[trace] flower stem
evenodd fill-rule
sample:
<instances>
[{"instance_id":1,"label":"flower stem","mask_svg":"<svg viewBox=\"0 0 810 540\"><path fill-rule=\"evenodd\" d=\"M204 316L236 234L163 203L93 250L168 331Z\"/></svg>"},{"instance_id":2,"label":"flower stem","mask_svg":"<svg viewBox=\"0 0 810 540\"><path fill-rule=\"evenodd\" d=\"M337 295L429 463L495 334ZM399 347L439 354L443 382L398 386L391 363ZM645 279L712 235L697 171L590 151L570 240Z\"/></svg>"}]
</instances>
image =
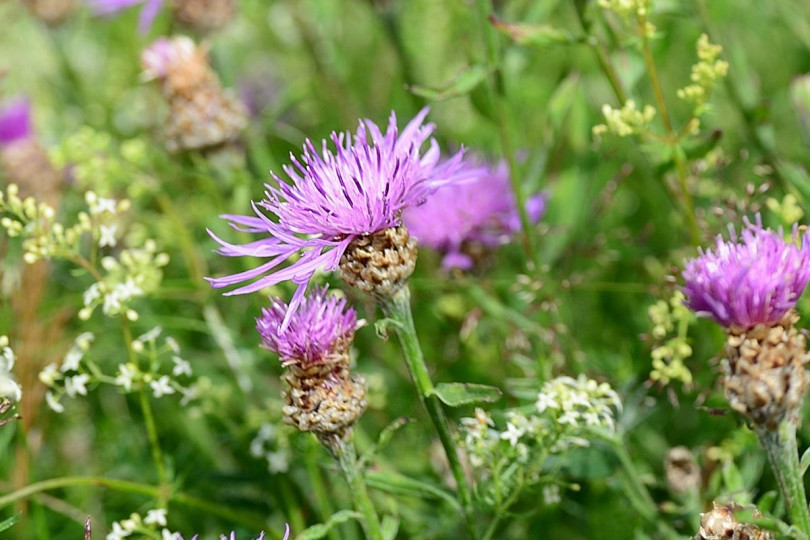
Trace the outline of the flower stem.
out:
<instances>
[{"instance_id":1,"label":"flower stem","mask_svg":"<svg viewBox=\"0 0 810 540\"><path fill-rule=\"evenodd\" d=\"M362 524L367 539L374 540L383 540L381 525L375 509L368 493L361 469L358 464L353 436L350 432L344 438L336 434L325 436L320 439L337 460L345 478L354 501L355 508L363 517Z\"/></svg>"},{"instance_id":2,"label":"flower stem","mask_svg":"<svg viewBox=\"0 0 810 540\"><path fill-rule=\"evenodd\" d=\"M316 453L321 451L314 439L310 438L311 443L307 450L307 457L305 464L311 487L314 493L314 497L321 521L325 523L334 513L334 509L332 505L320 470ZM329 540L340 540L340 536L337 530L331 529L328 534Z\"/></svg>"},{"instance_id":3,"label":"flower stem","mask_svg":"<svg viewBox=\"0 0 810 540\"><path fill-rule=\"evenodd\" d=\"M798 450L796 438L796 427L788 421L782 421L777 430L770 430L766 428L754 426L755 431L766 453L791 519L791 524L804 533L806 538L810 538L810 517L798 455Z\"/></svg>"},{"instance_id":4,"label":"flower stem","mask_svg":"<svg viewBox=\"0 0 810 540\"><path fill-rule=\"evenodd\" d=\"M451 433L447 419L437 396L432 393L434 387L429 375L414 326L410 303L410 293L407 284L391 297L382 302L382 308L387 317L399 324L393 325L402 347L407 367L416 386L419 398L425 407L433 423L446 454L450 468L455 479L468 531L473 539L477 537L474 520L471 491L460 461L455 441Z\"/></svg>"}]
</instances>

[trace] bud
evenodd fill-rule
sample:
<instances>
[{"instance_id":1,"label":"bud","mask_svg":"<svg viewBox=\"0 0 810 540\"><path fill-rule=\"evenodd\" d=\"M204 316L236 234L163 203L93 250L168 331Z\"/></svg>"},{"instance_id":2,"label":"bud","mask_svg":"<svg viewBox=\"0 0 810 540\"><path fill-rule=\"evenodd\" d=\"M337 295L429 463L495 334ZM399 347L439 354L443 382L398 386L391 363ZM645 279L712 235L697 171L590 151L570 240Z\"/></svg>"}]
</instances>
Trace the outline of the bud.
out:
<instances>
[{"instance_id":1,"label":"bud","mask_svg":"<svg viewBox=\"0 0 810 540\"><path fill-rule=\"evenodd\" d=\"M198 32L208 32L222 28L233 18L236 10L236 0L173 0L171 5L174 18L182 24Z\"/></svg>"},{"instance_id":2,"label":"bud","mask_svg":"<svg viewBox=\"0 0 810 540\"><path fill-rule=\"evenodd\" d=\"M694 536L692 540L774 540L772 533L764 531L753 525L738 523L734 513L745 508L737 504L719 505L715 502L711 511L701 514L700 531ZM761 517L761 513L754 508L754 517Z\"/></svg>"},{"instance_id":3,"label":"bud","mask_svg":"<svg viewBox=\"0 0 810 540\"><path fill-rule=\"evenodd\" d=\"M671 492L677 494L684 493L698 489L701 482L701 471L693 455L690 450L683 446L679 446L670 449L667 453L665 460L665 469L667 484Z\"/></svg>"}]
</instances>

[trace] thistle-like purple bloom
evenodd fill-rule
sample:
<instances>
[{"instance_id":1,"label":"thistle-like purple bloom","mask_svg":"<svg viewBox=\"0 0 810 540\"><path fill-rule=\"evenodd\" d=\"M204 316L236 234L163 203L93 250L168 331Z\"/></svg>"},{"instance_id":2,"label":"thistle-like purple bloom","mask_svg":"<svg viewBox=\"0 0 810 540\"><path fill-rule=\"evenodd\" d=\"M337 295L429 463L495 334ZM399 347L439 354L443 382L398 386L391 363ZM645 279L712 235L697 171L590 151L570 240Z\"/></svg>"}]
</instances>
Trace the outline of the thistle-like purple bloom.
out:
<instances>
[{"instance_id":1,"label":"thistle-like purple bloom","mask_svg":"<svg viewBox=\"0 0 810 540\"><path fill-rule=\"evenodd\" d=\"M520 216L509 178L508 166L503 162L495 166L480 166L474 163L464 165L472 180L438 189L423 205L407 209L403 214L403 220L410 233L422 244L444 253L443 267L467 269L473 267L473 261L462 249L466 243L472 242L491 248L508 242L512 235L521 229ZM535 222L541 218L546 208L546 196L538 193L525 202L530 221Z\"/></svg>"},{"instance_id":2,"label":"thistle-like purple bloom","mask_svg":"<svg viewBox=\"0 0 810 540\"><path fill-rule=\"evenodd\" d=\"M294 310L290 308L280 299L273 299L269 308L262 309L262 316L257 318L257 327L265 347L279 355L283 366L298 364L304 367L327 363L350 344L358 324L356 311L347 303L346 299L327 294L327 287L319 287L314 290L313 294L306 296ZM288 327L282 332L281 326L287 316L289 320Z\"/></svg>"},{"instance_id":3,"label":"thistle-like purple bloom","mask_svg":"<svg viewBox=\"0 0 810 540\"><path fill-rule=\"evenodd\" d=\"M236 540L235 532L232 532L229 536L225 535L220 535L220 540ZM285 534L282 540L286 540L289 538L290 530L288 523L285 527L286 527ZM258 537L253 540L264 540L265 534L263 531ZM194 535L190 540L198 540L198 535ZM183 540L183 537L180 537L179 540Z\"/></svg>"},{"instance_id":4,"label":"thistle-like purple bloom","mask_svg":"<svg viewBox=\"0 0 810 540\"><path fill-rule=\"evenodd\" d=\"M430 137L434 130L433 124L422 124L429 109L425 108L399 133L393 111L385 134L370 120L361 121L355 135L332 132L331 139L336 151L331 150L327 141L322 142L320 152L309 139L305 142L303 155L300 160L291 155L292 165L283 168L293 183L288 184L273 173L277 186L266 185L265 199L253 204L254 216L224 215L236 230L265 235L262 239L243 245L230 244L208 231L221 245L220 253L227 256L247 256L262 257L270 259L256 268L227 277L208 279L215 288L255 281L226 294L249 293L290 279L299 286L288 308L292 311L300 303L308 283L318 269L334 271L350 243L357 238L400 225L400 215L406 208L420 204L437 188L465 179L461 165L463 151L440 163L440 153L437 142ZM296 260L281 270L277 267L297 256ZM422 156L420 148L429 140L428 150ZM281 325L283 330L289 321L288 316ZM270 219L265 212L277 217L277 221Z\"/></svg>"},{"instance_id":5,"label":"thistle-like purple bloom","mask_svg":"<svg viewBox=\"0 0 810 540\"><path fill-rule=\"evenodd\" d=\"M21 140L29 139L32 135L31 116L31 106L30 101L26 98L20 98L7 103L0 107L0 146L5 146Z\"/></svg>"},{"instance_id":6,"label":"thistle-like purple bloom","mask_svg":"<svg viewBox=\"0 0 810 540\"><path fill-rule=\"evenodd\" d=\"M762 228L761 219L758 215L755 223L746 222L739 239L734 229L730 226L730 240L726 241L718 234L715 249L700 250L697 258L687 261L683 276L685 281L684 290L687 306L700 315L709 316L725 327L748 328L758 324L776 324L797 302L799 297L810 280L810 233L805 234L799 247L799 235L795 226L791 244L784 241L782 231L776 232Z\"/></svg>"},{"instance_id":7,"label":"thistle-like purple bloom","mask_svg":"<svg viewBox=\"0 0 810 540\"><path fill-rule=\"evenodd\" d=\"M138 29L139 34L147 34L150 30L160 10L165 2L165 0L86 0L87 4L95 16L112 16L134 5L144 4L139 16Z\"/></svg>"}]
</instances>

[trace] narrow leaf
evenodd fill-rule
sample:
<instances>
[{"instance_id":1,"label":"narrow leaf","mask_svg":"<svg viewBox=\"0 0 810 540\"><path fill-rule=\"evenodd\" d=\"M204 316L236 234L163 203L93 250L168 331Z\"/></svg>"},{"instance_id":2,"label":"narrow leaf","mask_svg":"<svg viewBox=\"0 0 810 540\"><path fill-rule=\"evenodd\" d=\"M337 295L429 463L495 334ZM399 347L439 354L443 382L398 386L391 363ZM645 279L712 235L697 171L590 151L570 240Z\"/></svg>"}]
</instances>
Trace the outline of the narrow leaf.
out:
<instances>
[{"instance_id":1,"label":"narrow leaf","mask_svg":"<svg viewBox=\"0 0 810 540\"><path fill-rule=\"evenodd\" d=\"M386 515L382 517L381 527L384 540L395 540L399 527L400 519L396 516Z\"/></svg>"},{"instance_id":2,"label":"narrow leaf","mask_svg":"<svg viewBox=\"0 0 810 540\"><path fill-rule=\"evenodd\" d=\"M582 42L584 38L575 36L568 31L560 29L547 25L539 25L519 23L508 23L490 15L490 23L499 31L507 36L519 45L527 45L545 47L556 45Z\"/></svg>"},{"instance_id":3,"label":"narrow leaf","mask_svg":"<svg viewBox=\"0 0 810 540\"><path fill-rule=\"evenodd\" d=\"M436 395L446 406L455 407L478 403L491 403L499 400L502 396L502 391L496 387L478 384L466 383L440 383L427 395Z\"/></svg>"},{"instance_id":4,"label":"narrow leaf","mask_svg":"<svg viewBox=\"0 0 810 540\"><path fill-rule=\"evenodd\" d=\"M22 514L22 512L18 512L7 519L1 522L0 523L0 531L4 531L10 528L18 521Z\"/></svg>"},{"instance_id":5,"label":"narrow leaf","mask_svg":"<svg viewBox=\"0 0 810 540\"><path fill-rule=\"evenodd\" d=\"M452 79L444 84L437 87L414 85L409 86L408 90L417 95L430 100L439 101L461 96L469 93L485 80L489 73L489 69L480 65L474 65L461 72Z\"/></svg>"},{"instance_id":6,"label":"narrow leaf","mask_svg":"<svg viewBox=\"0 0 810 540\"><path fill-rule=\"evenodd\" d=\"M411 478L395 472L389 471L367 471L364 476L367 484L370 488L396 495L400 495L409 496L432 500L441 499L452 505L455 509L460 511L460 505L452 494L437 486Z\"/></svg>"},{"instance_id":7,"label":"narrow leaf","mask_svg":"<svg viewBox=\"0 0 810 540\"><path fill-rule=\"evenodd\" d=\"M326 536L332 528L351 519L363 520L360 513L348 510L341 510L332 515L326 523L314 525L305 530L296 537L297 540L314 540L322 538Z\"/></svg>"}]
</instances>

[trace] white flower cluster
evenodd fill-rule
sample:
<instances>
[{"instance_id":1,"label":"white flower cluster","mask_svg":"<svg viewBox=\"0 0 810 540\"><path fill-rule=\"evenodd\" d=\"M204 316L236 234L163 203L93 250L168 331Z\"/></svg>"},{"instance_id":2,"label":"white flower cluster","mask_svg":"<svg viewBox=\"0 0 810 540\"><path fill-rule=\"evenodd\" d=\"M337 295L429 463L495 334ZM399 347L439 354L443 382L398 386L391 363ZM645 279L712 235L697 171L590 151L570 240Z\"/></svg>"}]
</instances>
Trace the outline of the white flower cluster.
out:
<instances>
[{"instance_id":1,"label":"white flower cluster","mask_svg":"<svg viewBox=\"0 0 810 540\"><path fill-rule=\"evenodd\" d=\"M155 538L158 533L160 540L184 540L180 533L170 531L167 527L167 510L162 508L149 510L144 518L136 513L131 514L129 518L113 523L111 532L107 533L106 540L122 540L137 533L143 537Z\"/></svg>"},{"instance_id":2,"label":"white flower cluster","mask_svg":"<svg viewBox=\"0 0 810 540\"><path fill-rule=\"evenodd\" d=\"M656 342L652 349L651 355L653 368L649 378L663 385L667 385L674 381L678 381L687 386L691 385L693 381L692 373L684 363L692 354L692 349L688 342L687 334L690 323L695 320L695 316L684 304L685 297L681 291L676 291L668 302L664 300L658 301L648 309L648 315L653 325L651 336Z\"/></svg>"},{"instance_id":3,"label":"white flower cluster","mask_svg":"<svg viewBox=\"0 0 810 540\"><path fill-rule=\"evenodd\" d=\"M83 299L84 306L79 313L80 319L85 320L89 318L99 305L106 316L116 316L124 314L130 321L139 319L138 313L130 307L131 300L154 290L160 283L162 276L160 268L168 264L170 258L164 253L157 253L157 247L154 241L148 239L142 248L125 249L121 251L118 258L104 257L101 261L101 267L105 272L103 279L94 283L84 292Z\"/></svg>"},{"instance_id":4,"label":"white flower cluster","mask_svg":"<svg viewBox=\"0 0 810 540\"><path fill-rule=\"evenodd\" d=\"M258 459L262 458L266 459L268 465L268 469L271 474L283 473L288 472L291 455L289 445L289 441L286 437L280 436L277 425L269 423L263 423L260 428L257 434L250 443L250 452L253 457Z\"/></svg>"},{"instance_id":5,"label":"white flower cluster","mask_svg":"<svg viewBox=\"0 0 810 540\"><path fill-rule=\"evenodd\" d=\"M604 9L615 12L624 17L637 16L647 16L651 7L653 2L652 0L598 0L598 5Z\"/></svg>"},{"instance_id":6,"label":"white flower cluster","mask_svg":"<svg viewBox=\"0 0 810 540\"><path fill-rule=\"evenodd\" d=\"M187 387L180 384L179 378L192 376L190 363L180 357L180 350L176 340L167 336L160 346L156 343L163 329L157 327L132 341L132 348L136 357L144 360L134 363L130 362L118 365L118 372L114 378L103 374L103 369L86 356L94 337L92 333L86 332L78 336L64 358L60 366L49 364L39 374L40 379L49 389L46 394L46 402L53 411L60 413L65 410L61 401L64 396L73 397L80 395L87 395L89 385L104 383L117 385L126 392L136 391L147 386L155 398L178 393L182 395L181 405L185 405L197 395L194 386ZM171 364L162 360L168 356ZM141 365L148 366L148 370L142 370ZM170 371L162 374L161 368Z\"/></svg>"},{"instance_id":7,"label":"white flower cluster","mask_svg":"<svg viewBox=\"0 0 810 540\"><path fill-rule=\"evenodd\" d=\"M607 383L599 383L584 376L576 378L562 376L546 382L538 394L534 406L509 410L504 413L504 424L502 429L487 412L477 407L474 417L461 419L461 443L471 466L475 469L479 484L478 489L490 503L497 504L497 499L506 499L508 494L540 481L545 459L550 455L562 455L571 448L589 446L589 438L601 431L615 431L614 411L622 409L619 397ZM554 499L549 491L549 500Z\"/></svg>"},{"instance_id":8,"label":"white flower cluster","mask_svg":"<svg viewBox=\"0 0 810 540\"><path fill-rule=\"evenodd\" d=\"M15 355L9 344L7 336L2 335L0 338L0 399L5 398L15 402L19 402L22 396L22 390L12 374L12 370L15 362Z\"/></svg>"},{"instance_id":9,"label":"white flower cluster","mask_svg":"<svg viewBox=\"0 0 810 540\"><path fill-rule=\"evenodd\" d=\"M702 34L698 40L697 47L698 63L692 66L690 77L692 84L678 90L677 93L678 97L692 103L695 107L694 115L699 116L705 111L706 105L716 84L727 75L729 66L728 62L718 59L722 49L721 45L711 44L706 34Z\"/></svg>"},{"instance_id":10,"label":"white flower cluster","mask_svg":"<svg viewBox=\"0 0 810 540\"><path fill-rule=\"evenodd\" d=\"M605 104L602 109L603 114L605 118L605 124L599 124L593 127L593 134L596 136L609 132L620 137L625 137L635 135L642 134L648 130L649 125L655 116L656 112L655 108L650 105L645 105L642 111L638 109L634 100L628 99L620 109L613 108L612 106Z\"/></svg>"}]
</instances>

